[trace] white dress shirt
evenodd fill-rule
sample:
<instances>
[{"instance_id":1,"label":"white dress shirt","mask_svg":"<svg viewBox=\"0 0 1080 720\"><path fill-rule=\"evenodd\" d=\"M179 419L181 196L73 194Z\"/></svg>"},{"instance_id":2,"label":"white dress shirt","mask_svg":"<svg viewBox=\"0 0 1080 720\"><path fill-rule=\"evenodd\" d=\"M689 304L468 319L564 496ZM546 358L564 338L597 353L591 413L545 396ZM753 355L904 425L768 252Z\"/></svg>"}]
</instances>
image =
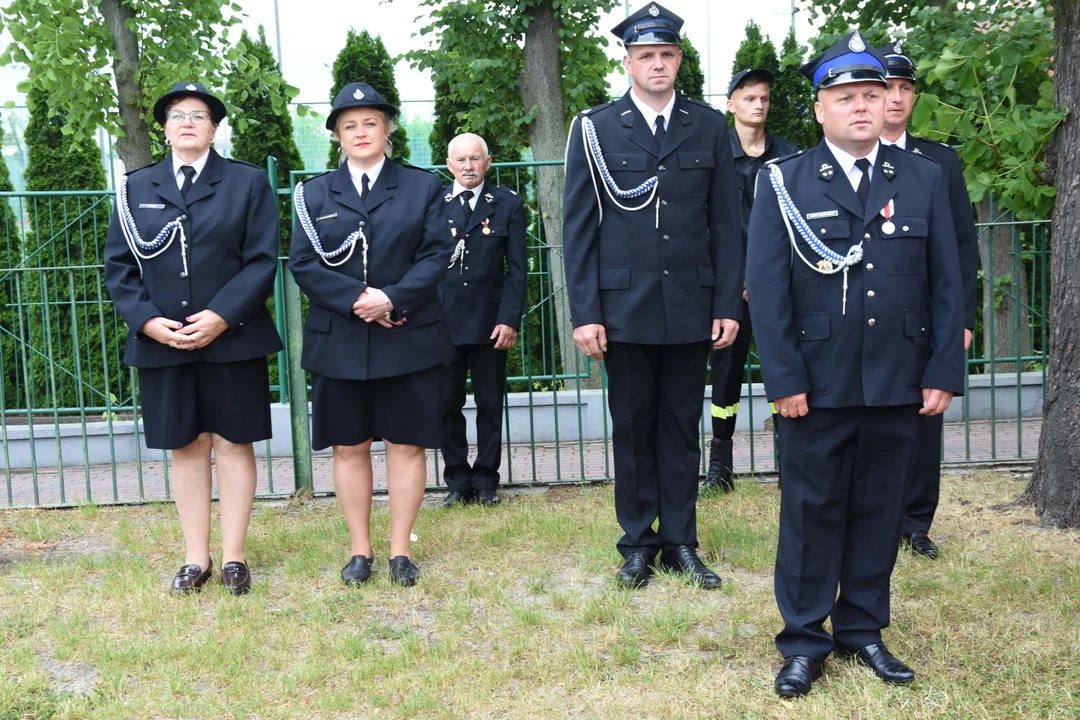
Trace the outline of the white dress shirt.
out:
<instances>
[{"instance_id":1,"label":"white dress shirt","mask_svg":"<svg viewBox=\"0 0 1080 720\"><path fill-rule=\"evenodd\" d=\"M181 170L182 166L191 165L196 171L192 179L193 183L201 176L205 167L210 152L209 148L201 157L192 163L186 163L179 158L174 153L172 156L174 171L174 176L177 182L178 188L182 189L185 179L185 175Z\"/></svg>"},{"instance_id":2,"label":"white dress shirt","mask_svg":"<svg viewBox=\"0 0 1080 720\"><path fill-rule=\"evenodd\" d=\"M674 91L672 91L671 97L662 111L658 112L647 105L638 97L635 90L631 88L630 96L635 106L647 122L651 132L655 134L656 128L656 118L661 115L664 117L665 126L665 130L669 129L676 95Z\"/></svg>"},{"instance_id":3,"label":"white dress shirt","mask_svg":"<svg viewBox=\"0 0 1080 720\"><path fill-rule=\"evenodd\" d=\"M386 157L383 156L379 163L365 171L357 168L348 162L346 163L350 174L351 179L358 195L363 198L362 185L362 179L365 174L368 178L368 187L370 192L374 185L385 163Z\"/></svg>"},{"instance_id":4,"label":"white dress shirt","mask_svg":"<svg viewBox=\"0 0 1080 720\"><path fill-rule=\"evenodd\" d=\"M880 139L881 143L885 145L894 145L902 149L906 150L906 142L908 137L906 129L899 138L895 142L891 142L882 136Z\"/></svg>"},{"instance_id":5,"label":"white dress shirt","mask_svg":"<svg viewBox=\"0 0 1080 720\"><path fill-rule=\"evenodd\" d=\"M470 211L475 209L477 201L483 190L485 181L481 181L481 183L474 188L472 188L473 196L469 199ZM455 199L463 192L468 189L463 186L455 179L452 189L452 194Z\"/></svg>"},{"instance_id":6,"label":"white dress shirt","mask_svg":"<svg viewBox=\"0 0 1080 720\"><path fill-rule=\"evenodd\" d=\"M842 150L826 138L826 142L847 178L851 184L852 188L857 192L863 173L855 164L857 158ZM873 148L865 157L870 163L870 181L872 179L876 158L880 144L875 144Z\"/></svg>"}]
</instances>

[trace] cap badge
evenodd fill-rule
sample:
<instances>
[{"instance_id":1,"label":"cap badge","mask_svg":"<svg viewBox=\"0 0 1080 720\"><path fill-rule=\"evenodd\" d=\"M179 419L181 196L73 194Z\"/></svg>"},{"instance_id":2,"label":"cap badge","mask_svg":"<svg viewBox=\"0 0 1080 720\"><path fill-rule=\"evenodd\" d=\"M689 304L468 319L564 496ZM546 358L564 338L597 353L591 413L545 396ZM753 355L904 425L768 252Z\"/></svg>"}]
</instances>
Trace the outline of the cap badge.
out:
<instances>
[{"instance_id":1,"label":"cap badge","mask_svg":"<svg viewBox=\"0 0 1080 720\"><path fill-rule=\"evenodd\" d=\"M654 2L649 8L649 13L652 17L656 17L661 13Z\"/></svg>"},{"instance_id":2,"label":"cap badge","mask_svg":"<svg viewBox=\"0 0 1080 720\"><path fill-rule=\"evenodd\" d=\"M856 30L849 41L848 48L853 52L860 53L866 50L866 46L858 31Z\"/></svg>"},{"instance_id":3,"label":"cap badge","mask_svg":"<svg viewBox=\"0 0 1080 720\"><path fill-rule=\"evenodd\" d=\"M365 96L363 92L358 88L353 92L353 97L358 100L362 100Z\"/></svg>"},{"instance_id":4,"label":"cap badge","mask_svg":"<svg viewBox=\"0 0 1080 720\"><path fill-rule=\"evenodd\" d=\"M903 54L902 44L898 41L894 44L893 49L896 54Z\"/></svg>"},{"instance_id":5,"label":"cap badge","mask_svg":"<svg viewBox=\"0 0 1080 720\"><path fill-rule=\"evenodd\" d=\"M193 84L188 84L185 88L186 90L191 91L195 91L199 88Z\"/></svg>"}]
</instances>

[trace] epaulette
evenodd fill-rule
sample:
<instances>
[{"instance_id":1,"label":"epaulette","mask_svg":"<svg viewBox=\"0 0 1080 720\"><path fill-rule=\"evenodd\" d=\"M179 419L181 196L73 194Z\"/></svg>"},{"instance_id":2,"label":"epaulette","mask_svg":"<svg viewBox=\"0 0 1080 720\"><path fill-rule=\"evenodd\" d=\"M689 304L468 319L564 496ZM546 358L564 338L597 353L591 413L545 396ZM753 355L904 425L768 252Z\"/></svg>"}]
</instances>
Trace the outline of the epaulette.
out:
<instances>
[{"instance_id":1,"label":"epaulette","mask_svg":"<svg viewBox=\"0 0 1080 720\"><path fill-rule=\"evenodd\" d=\"M901 151L908 155L915 156L935 164L938 164L936 160L915 148L911 149L903 148L899 148L894 145L889 147L891 147Z\"/></svg>"},{"instance_id":2,"label":"epaulette","mask_svg":"<svg viewBox=\"0 0 1080 720\"><path fill-rule=\"evenodd\" d=\"M705 108L721 115L725 114L721 110L702 100L699 100L685 96L679 96L684 100L695 105Z\"/></svg>"},{"instance_id":3,"label":"epaulette","mask_svg":"<svg viewBox=\"0 0 1080 720\"><path fill-rule=\"evenodd\" d=\"M806 150L800 150L795 153L775 158L769 160L764 163L765 165L776 164L783 162L790 159L798 157L803 154Z\"/></svg>"},{"instance_id":4,"label":"epaulette","mask_svg":"<svg viewBox=\"0 0 1080 720\"><path fill-rule=\"evenodd\" d=\"M519 196L517 192L507 187L499 185L494 185L497 189L516 197Z\"/></svg>"},{"instance_id":5,"label":"epaulette","mask_svg":"<svg viewBox=\"0 0 1080 720\"><path fill-rule=\"evenodd\" d=\"M265 170L265 168L261 167L245 161L240 160L235 158L229 157L230 158L223 158L228 161L236 164L245 165L260 170Z\"/></svg>"},{"instance_id":6,"label":"epaulette","mask_svg":"<svg viewBox=\"0 0 1080 720\"><path fill-rule=\"evenodd\" d=\"M602 104L581 110L578 115L579 116L596 114L598 112L612 105L617 101L613 100Z\"/></svg>"},{"instance_id":7,"label":"epaulette","mask_svg":"<svg viewBox=\"0 0 1080 720\"><path fill-rule=\"evenodd\" d=\"M416 170L435 175L437 173L432 170L430 170L404 162L394 161L400 166Z\"/></svg>"},{"instance_id":8,"label":"epaulette","mask_svg":"<svg viewBox=\"0 0 1080 720\"><path fill-rule=\"evenodd\" d=\"M154 167L159 164L155 162L144 166L131 171L125 173L126 176L130 177L135 174L148 169Z\"/></svg>"},{"instance_id":9,"label":"epaulette","mask_svg":"<svg viewBox=\"0 0 1080 720\"><path fill-rule=\"evenodd\" d=\"M301 182L306 183L312 180L326 176L337 171L333 170L327 170L323 172L309 177L301 178L297 183Z\"/></svg>"}]
</instances>

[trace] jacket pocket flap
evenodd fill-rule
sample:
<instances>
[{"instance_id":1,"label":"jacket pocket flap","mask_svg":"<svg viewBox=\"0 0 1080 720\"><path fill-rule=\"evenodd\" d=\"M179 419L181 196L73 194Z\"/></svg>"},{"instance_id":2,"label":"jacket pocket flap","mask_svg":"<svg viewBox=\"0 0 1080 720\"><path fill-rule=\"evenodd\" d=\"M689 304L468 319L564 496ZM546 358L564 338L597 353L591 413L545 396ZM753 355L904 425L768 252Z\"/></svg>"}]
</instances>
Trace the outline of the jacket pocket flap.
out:
<instances>
[{"instance_id":1,"label":"jacket pocket flap","mask_svg":"<svg viewBox=\"0 0 1080 720\"><path fill-rule=\"evenodd\" d=\"M505 236L508 234L508 230L507 226L501 225L487 225L489 231L488 235L501 236ZM484 235L483 230L481 226L477 231Z\"/></svg>"},{"instance_id":2,"label":"jacket pocket flap","mask_svg":"<svg viewBox=\"0 0 1080 720\"><path fill-rule=\"evenodd\" d=\"M830 314L826 312L801 315L796 317L796 325L798 332L798 341L804 341L827 340L830 336Z\"/></svg>"},{"instance_id":3,"label":"jacket pocket flap","mask_svg":"<svg viewBox=\"0 0 1080 720\"><path fill-rule=\"evenodd\" d=\"M309 330L317 332L330 332L332 317L331 313L312 304L306 317L304 326L305 330Z\"/></svg>"},{"instance_id":4,"label":"jacket pocket flap","mask_svg":"<svg viewBox=\"0 0 1080 720\"><path fill-rule=\"evenodd\" d=\"M818 219L806 221L819 239L824 240L848 238L851 233L850 221L847 219Z\"/></svg>"},{"instance_id":5,"label":"jacket pocket flap","mask_svg":"<svg viewBox=\"0 0 1080 720\"><path fill-rule=\"evenodd\" d=\"M599 275L599 288L602 290L609 290L630 289L631 268L627 267L619 268L601 268Z\"/></svg>"},{"instance_id":6,"label":"jacket pocket flap","mask_svg":"<svg viewBox=\"0 0 1080 720\"><path fill-rule=\"evenodd\" d=\"M679 167L683 169L704 168L711 168L715 166L715 161L713 153L707 150L699 150L695 151L684 151L678 152L678 159Z\"/></svg>"},{"instance_id":7,"label":"jacket pocket flap","mask_svg":"<svg viewBox=\"0 0 1080 720\"><path fill-rule=\"evenodd\" d=\"M635 153L605 153L605 161L610 171L645 171L647 164L647 154L643 152Z\"/></svg>"},{"instance_id":8,"label":"jacket pocket flap","mask_svg":"<svg viewBox=\"0 0 1080 720\"><path fill-rule=\"evenodd\" d=\"M926 237L928 234L928 227L927 220L922 217L894 217L891 221L895 227L894 232L888 235L883 234L883 238L914 237Z\"/></svg>"},{"instance_id":9,"label":"jacket pocket flap","mask_svg":"<svg viewBox=\"0 0 1080 720\"><path fill-rule=\"evenodd\" d=\"M929 314L922 311L905 311L905 334L909 337L929 337L931 334L931 326Z\"/></svg>"},{"instance_id":10,"label":"jacket pocket flap","mask_svg":"<svg viewBox=\"0 0 1080 720\"><path fill-rule=\"evenodd\" d=\"M715 278L713 268L708 266L697 266L697 281L699 286L706 287L711 287L715 286Z\"/></svg>"}]
</instances>

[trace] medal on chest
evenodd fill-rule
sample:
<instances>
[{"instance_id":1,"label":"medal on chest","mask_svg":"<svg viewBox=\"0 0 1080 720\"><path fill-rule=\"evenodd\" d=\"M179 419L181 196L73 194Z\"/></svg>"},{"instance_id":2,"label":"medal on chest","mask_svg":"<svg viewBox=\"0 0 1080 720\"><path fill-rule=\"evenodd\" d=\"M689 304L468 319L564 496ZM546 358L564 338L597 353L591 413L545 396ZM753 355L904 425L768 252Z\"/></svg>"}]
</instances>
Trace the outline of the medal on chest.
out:
<instances>
[{"instance_id":1,"label":"medal on chest","mask_svg":"<svg viewBox=\"0 0 1080 720\"><path fill-rule=\"evenodd\" d=\"M894 200L891 199L880 212L881 216L885 219L880 228L882 233L886 235L890 235L894 233L896 228L891 219L893 217L895 209Z\"/></svg>"}]
</instances>

